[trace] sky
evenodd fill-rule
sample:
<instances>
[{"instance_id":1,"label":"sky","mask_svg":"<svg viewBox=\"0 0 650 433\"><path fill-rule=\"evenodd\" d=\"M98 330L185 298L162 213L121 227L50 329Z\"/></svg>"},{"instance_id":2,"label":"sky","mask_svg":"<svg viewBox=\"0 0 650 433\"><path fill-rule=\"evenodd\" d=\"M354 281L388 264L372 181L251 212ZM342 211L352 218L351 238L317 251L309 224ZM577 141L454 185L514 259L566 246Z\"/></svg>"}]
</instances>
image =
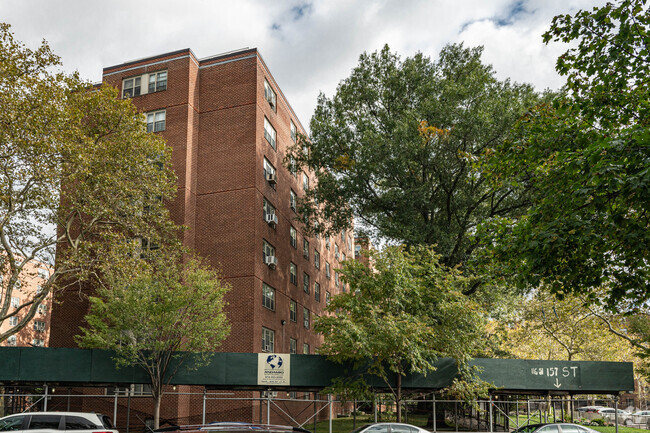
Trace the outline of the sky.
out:
<instances>
[{"instance_id":1,"label":"sky","mask_svg":"<svg viewBox=\"0 0 650 433\"><path fill-rule=\"evenodd\" d=\"M93 82L101 82L102 68L189 47L200 58L247 47L256 47L305 128L307 128L320 92L331 98L340 81L349 76L361 53L378 51L386 44L404 59L418 52L435 59L446 44L463 42L466 46L484 46L483 62L493 65L498 78L530 83L540 90L559 88L565 81L554 70L556 58L568 48L561 44L544 44L541 36L549 27L554 16L602 5L605 1L589 0L282 0L160 0L152 1L110 0L0 0L0 21L10 24L17 39L34 49L44 38L61 58L66 71L78 71L83 78Z\"/></svg>"}]
</instances>

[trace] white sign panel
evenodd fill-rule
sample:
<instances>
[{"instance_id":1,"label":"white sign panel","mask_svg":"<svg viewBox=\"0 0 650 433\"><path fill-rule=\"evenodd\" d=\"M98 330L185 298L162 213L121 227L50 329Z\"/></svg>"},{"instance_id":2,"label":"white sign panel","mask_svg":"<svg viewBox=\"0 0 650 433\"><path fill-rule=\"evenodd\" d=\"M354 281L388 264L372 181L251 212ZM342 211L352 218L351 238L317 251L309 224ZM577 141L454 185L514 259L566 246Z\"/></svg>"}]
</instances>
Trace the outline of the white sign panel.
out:
<instances>
[{"instance_id":1,"label":"white sign panel","mask_svg":"<svg viewBox=\"0 0 650 433\"><path fill-rule=\"evenodd\" d=\"M258 353L258 385L290 385L290 354Z\"/></svg>"}]
</instances>

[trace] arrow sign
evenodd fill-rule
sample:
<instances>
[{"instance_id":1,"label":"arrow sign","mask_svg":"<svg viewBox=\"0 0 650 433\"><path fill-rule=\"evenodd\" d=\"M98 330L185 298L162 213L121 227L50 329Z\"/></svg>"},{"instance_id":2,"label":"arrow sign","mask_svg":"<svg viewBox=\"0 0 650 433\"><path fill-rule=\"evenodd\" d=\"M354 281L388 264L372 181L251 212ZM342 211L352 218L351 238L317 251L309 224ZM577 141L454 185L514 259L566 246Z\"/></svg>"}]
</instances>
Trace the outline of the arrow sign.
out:
<instances>
[{"instance_id":1,"label":"arrow sign","mask_svg":"<svg viewBox=\"0 0 650 433\"><path fill-rule=\"evenodd\" d=\"M560 388L561 387L561 383L559 383L559 379L557 378L556 378L554 386L557 388Z\"/></svg>"}]
</instances>

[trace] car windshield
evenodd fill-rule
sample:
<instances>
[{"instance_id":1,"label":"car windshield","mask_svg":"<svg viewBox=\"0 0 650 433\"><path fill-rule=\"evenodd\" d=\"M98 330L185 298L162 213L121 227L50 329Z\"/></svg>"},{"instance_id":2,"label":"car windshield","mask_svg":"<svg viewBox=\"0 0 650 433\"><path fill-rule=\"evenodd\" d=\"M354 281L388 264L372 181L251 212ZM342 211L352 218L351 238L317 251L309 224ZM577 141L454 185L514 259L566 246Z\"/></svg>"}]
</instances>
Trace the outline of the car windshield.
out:
<instances>
[{"instance_id":1,"label":"car windshield","mask_svg":"<svg viewBox=\"0 0 650 433\"><path fill-rule=\"evenodd\" d=\"M541 426L538 424L536 425L531 425L523 426L513 432L514 433L531 433L539 428Z\"/></svg>"}]
</instances>

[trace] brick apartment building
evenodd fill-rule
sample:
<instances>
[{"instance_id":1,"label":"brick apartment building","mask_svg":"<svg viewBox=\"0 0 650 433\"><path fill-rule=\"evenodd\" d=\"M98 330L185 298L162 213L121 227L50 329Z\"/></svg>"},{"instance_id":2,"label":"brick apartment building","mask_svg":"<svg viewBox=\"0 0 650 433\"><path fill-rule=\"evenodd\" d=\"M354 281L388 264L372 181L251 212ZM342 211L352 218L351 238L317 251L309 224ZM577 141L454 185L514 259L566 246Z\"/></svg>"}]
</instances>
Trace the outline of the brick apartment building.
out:
<instances>
[{"instance_id":1,"label":"brick apartment building","mask_svg":"<svg viewBox=\"0 0 650 433\"><path fill-rule=\"evenodd\" d=\"M329 238L303 235L294 204L314 180L310 173L292 172L282 164L288 148L294 144L298 133L305 133L300 122L256 49L248 49L197 60L190 48L105 68L103 72L103 81L120 89L122 97L131 99L146 117L148 130L161 135L172 148L172 165L178 177L178 195L170 207L173 220L190 228L184 234L183 242L201 255L214 267L222 270L224 278L232 287L226 297L231 334L217 350L235 352L313 353L322 340L313 330L313 318L322 314L329 297L345 289L337 273L340 261L354 257L353 233L345 233ZM66 297L54 310L51 345L57 347L75 347L73 337L88 310L88 304L75 293ZM253 407L243 418L259 420Z\"/></svg>"},{"instance_id":2,"label":"brick apartment building","mask_svg":"<svg viewBox=\"0 0 650 433\"><path fill-rule=\"evenodd\" d=\"M7 338L2 345L7 346L27 347L32 346L39 347L48 345L50 336L51 312L52 300L50 295L39 306L36 315L28 325L15 334ZM11 293L10 308L16 309L30 301L40 290L41 286L49 279L52 271L51 266L44 263L34 262L29 262L22 271L18 284ZM19 323L20 313L0 323L0 331L4 332ZM5 278L8 282L9 275L0 273L0 302L5 301Z\"/></svg>"}]
</instances>

